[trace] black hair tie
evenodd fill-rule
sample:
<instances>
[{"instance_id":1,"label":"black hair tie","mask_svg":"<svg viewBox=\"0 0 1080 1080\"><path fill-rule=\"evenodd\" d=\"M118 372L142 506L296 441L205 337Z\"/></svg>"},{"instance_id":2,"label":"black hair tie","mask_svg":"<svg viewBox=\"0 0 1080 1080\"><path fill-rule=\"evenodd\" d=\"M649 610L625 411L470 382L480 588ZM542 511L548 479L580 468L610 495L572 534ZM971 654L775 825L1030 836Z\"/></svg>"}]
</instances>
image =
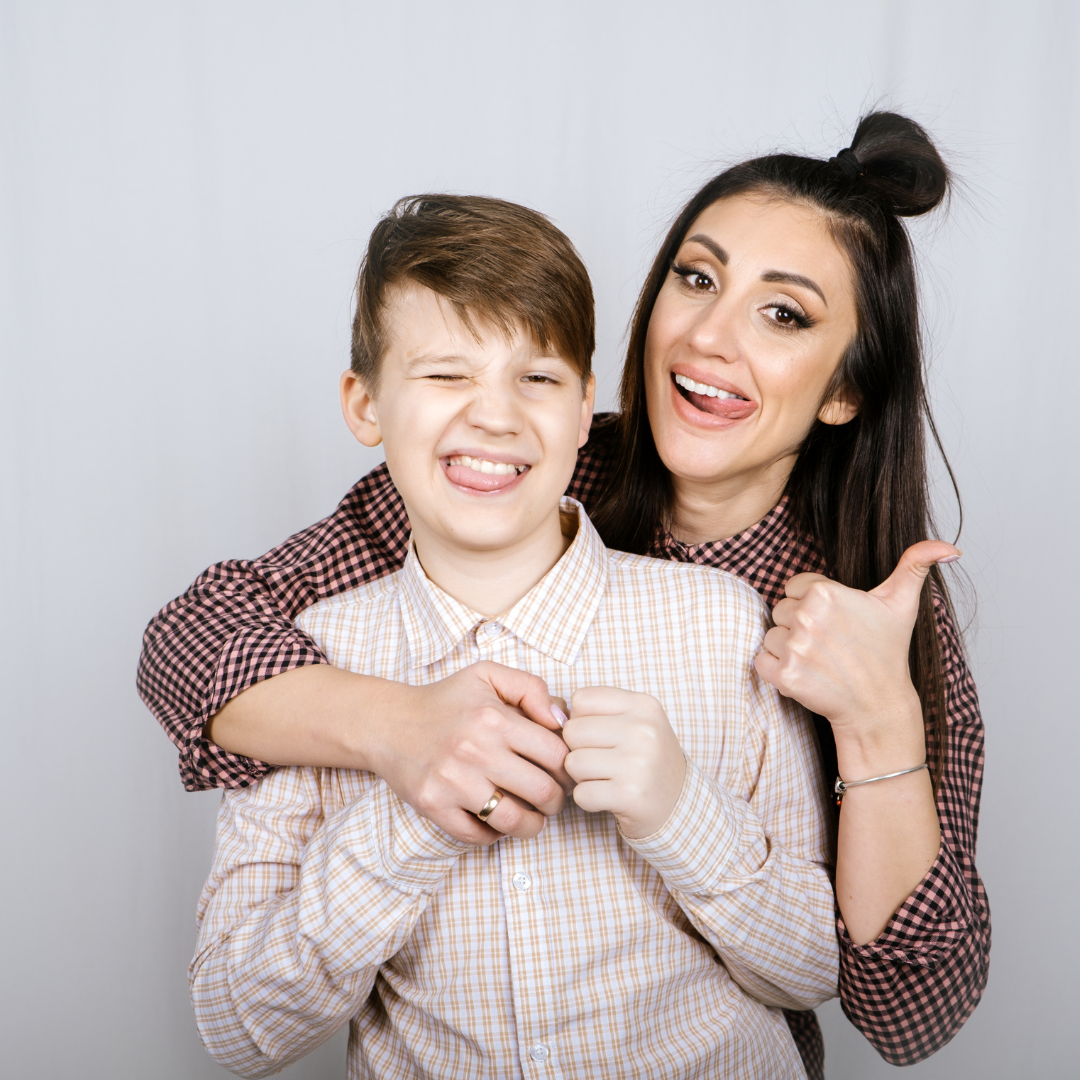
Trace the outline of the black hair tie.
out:
<instances>
[{"instance_id":1,"label":"black hair tie","mask_svg":"<svg viewBox=\"0 0 1080 1080\"><path fill-rule=\"evenodd\" d=\"M828 163L838 166L850 180L855 180L863 174L864 170L863 165L850 147L842 150L835 156L829 159Z\"/></svg>"}]
</instances>

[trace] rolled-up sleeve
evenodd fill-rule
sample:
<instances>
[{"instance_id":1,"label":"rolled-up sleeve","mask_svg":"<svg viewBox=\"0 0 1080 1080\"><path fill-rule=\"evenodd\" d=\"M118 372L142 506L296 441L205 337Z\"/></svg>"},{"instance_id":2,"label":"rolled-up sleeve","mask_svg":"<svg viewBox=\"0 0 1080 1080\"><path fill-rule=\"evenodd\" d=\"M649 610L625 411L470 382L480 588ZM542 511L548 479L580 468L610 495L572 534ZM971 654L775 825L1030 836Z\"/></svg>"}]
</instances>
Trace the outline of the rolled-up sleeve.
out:
<instances>
[{"instance_id":1,"label":"rolled-up sleeve","mask_svg":"<svg viewBox=\"0 0 1080 1080\"><path fill-rule=\"evenodd\" d=\"M940 597L935 597L935 612L942 649L947 715L947 740L945 767L936 797L942 836L940 852L930 870L875 940L860 946L851 941L841 917L836 918L841 947L841 1002L844 1012L889 1063L900 1065L914 1064L932 1055L956 1034L980 1001L988 978L991 937L990 911L986 892L974 862L984 762L984 733L978 698L954 625Z\"/></svg>"},{"instance_id":2,"label":"rolled-up sleeve","mask_svg":"<svg viewBox=\"0 0 1080 1080\"><path fill-rule=\"evenodd\" d=\"M232 560L211 566L152 619L144 634L137 676L138 693L180 751L180 776L186 789L235 788L250 784L271 770L268 764L227 752L205 738L205 725L228 701L251 686L295 668L328 662L314 641L294 626L296 616L314 603L396 570L404 560L409 534L407 515L385 467L380 466L354 486L332 514L256 560Z\"/></svg>"}]
</instances>

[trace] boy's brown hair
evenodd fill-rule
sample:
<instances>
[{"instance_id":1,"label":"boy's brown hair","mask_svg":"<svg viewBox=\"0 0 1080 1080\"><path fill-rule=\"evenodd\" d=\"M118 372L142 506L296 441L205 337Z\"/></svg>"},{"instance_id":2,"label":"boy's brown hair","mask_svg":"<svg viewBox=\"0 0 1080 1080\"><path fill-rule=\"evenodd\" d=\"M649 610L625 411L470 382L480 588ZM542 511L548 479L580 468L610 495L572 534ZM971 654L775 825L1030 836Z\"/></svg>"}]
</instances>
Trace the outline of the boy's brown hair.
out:
<instances>
[{"instance_id":1,"label":"boy's brown hair","mask_svg":"<svg viewBox=\"0 0 1080 1080\"><path fill-rule=\"evenodd\" d=\"M569 239L542 214L519 205L488 197L429 194L401 198L373 229L357 281L357 301L352 333L351 369L372 393L377 390L380 364L387 346L383 318L390 288L408 282L427 287L450 302L466 327L476 334L476 317L486 320L508 336L523 326L543 351L552 350L573 367L581 377L583 388L589 379L595 342L594 300L588 273Z\"/></svg>"}]
</instances>

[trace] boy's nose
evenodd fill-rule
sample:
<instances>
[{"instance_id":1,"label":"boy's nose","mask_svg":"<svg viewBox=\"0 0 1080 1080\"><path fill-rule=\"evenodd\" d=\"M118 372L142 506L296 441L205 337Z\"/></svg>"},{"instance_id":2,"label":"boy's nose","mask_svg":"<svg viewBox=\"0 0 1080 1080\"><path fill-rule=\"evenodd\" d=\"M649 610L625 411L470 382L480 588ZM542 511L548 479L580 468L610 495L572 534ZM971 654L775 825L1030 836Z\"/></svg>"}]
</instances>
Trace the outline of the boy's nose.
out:
<instances>
[{"instance_id":1,"label":"boy's nose","mask_svg":"<svg viewBox=\"0 0 1080 1080\"><path fill-rule=\"evenodd\" d=\"M470 425L493 435L517 434L522 430L523 413L516 394L509 389L498 387L479 388L469 404L466 414L466 418Z\"/></svg>"}]
</instances>

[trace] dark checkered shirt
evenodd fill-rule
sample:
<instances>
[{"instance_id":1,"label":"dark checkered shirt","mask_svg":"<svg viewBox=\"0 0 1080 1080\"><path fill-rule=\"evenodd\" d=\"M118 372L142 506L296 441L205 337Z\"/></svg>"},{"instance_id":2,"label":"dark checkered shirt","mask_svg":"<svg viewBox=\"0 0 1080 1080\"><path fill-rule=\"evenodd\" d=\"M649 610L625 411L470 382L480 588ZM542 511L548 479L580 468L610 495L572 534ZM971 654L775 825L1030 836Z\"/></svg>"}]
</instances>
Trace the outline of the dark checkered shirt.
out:
<instances>
[{"instance_id":1,"label":"dark checkered shirt","mask_svg":"<svg viewBox=\"0 0 1080 1080\"><path fill-rule=\"evenodd\" d=\"M180 750L180 774L187 790L247 786L272 767L227 752L204 739L204 725L227 701L251 685L299 666L328 662L313 640L294 626L296 615L318 601L400 568L406 555L409 527L404 507L384 465L357 482L330 517L297 534L259 559L224 562L211 567L153 619L146 631L138 675L139 693ZM951 1039L978 1004L987 980L990 939L989 907L974 861L983 768L983 730L977 696L956 629L943 606L935 605L943 650L948 726L947 763L937 798L943 845L934 865L877 939L865 945L853 944L838 913L837 924L841 947L840 991L843 1010L886 1060L899 1066L923 1060ZM654 555L718 567L746 579L772 605L782 598L785 582L798 572L823 570L821 555L794 531L783 501L758 524L730 539L691 547L660 537ZM567 493L591 507L608 471L613 443L613 416L599 416ZM820 1030L813 1012L787 1012L787 1018L811 1080L824 1076L824 1051ZM835 748L826 722L817 725L825 762L835 761Z\"/></svg>"}]
</instances>

